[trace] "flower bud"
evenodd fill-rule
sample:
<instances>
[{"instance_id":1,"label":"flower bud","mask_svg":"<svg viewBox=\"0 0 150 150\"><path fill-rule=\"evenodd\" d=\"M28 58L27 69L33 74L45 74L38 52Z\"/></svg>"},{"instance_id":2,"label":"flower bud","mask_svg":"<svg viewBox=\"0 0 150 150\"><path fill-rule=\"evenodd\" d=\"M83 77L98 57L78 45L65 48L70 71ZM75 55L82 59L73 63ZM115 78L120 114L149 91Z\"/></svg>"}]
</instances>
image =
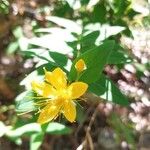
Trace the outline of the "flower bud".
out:
<instances>
[{"instance_id":1,"label":"flower bud","mask_svg":"<svg viewBox=\"0 0 150 150\"><path fill-rule=\"evenodd\" d=\"M83 59L80 59L76 62L75 67L78 72L82 72L86 67L85 63Z\"/></svg>"}]
</instances>

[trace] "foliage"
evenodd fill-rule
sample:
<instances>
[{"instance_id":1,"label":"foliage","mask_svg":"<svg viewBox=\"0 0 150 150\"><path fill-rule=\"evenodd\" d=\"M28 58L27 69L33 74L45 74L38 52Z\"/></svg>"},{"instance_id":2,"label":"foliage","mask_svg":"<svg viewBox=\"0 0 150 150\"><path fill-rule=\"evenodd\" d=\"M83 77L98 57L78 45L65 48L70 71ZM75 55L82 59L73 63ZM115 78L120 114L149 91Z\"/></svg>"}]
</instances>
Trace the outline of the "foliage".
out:
<instances>
[{"instance_id":1,"label":"foliage","mask_svg":"<svg viewBox=\"0 0 150 150\"><path fill-rule=\"evenodd\" d=\"M127 97L123 94L115 84L105 73L105 66L110 65L122 65L133 62L133 60L126 49L122 46L119 40L122 35L132 36L132 33L129 28L128 23L138 14L132 7L132 1L130 0L125 1L123 0L118 1L112 0L106 0L99 1L94 4L88 0L80 0L78 5L76 1L64 0L66 1L56 1L52 12L53 16L45 16L46 27L44 28L38 25L36 21L36 30L33 25L32 31L34 36L31 38L26 38L20 25L13 30L13 35L15 40L10 43L7 48L7 53L12 54L19 53L26 59L30 58L37 61L36 62L34 70L23 79L19 84L25 87L25 91L16 97L16 113L23 114L27 112L38 111L38 107L35 106L37 95L32 91L31 83L35 78L40 80L44 79L45 70L52 71L57 67L60 67L66 74L70 83L77 81L88 83L88 88L87 93L89 92L94 94L107 102L125 107L129 106L130 102ZM72 131L66 124L66 120L61 119L62 123L52 122L44 125L40 125L35 122L37 115L35 115L32 119L24 122L18 118L17 120L22 122L22 125L14 127L12 126L7 126L0 122L1 136L5 136L20 145L21 137L24 136L30 136L30 149L33 150L39 149L44 139L45 134L57 134L59 135L72 133ZM125 139L129 144L134 144L133 136L130 129L122 123L118 116L114 115L111 120L111 124L115 128L118 135L122 132L124 133ZM7 14L9 13L9 2L2 0L2 4L0 4L0 12ZM84 70L79 73L75 66L77 62L82 59L86 66ZM83 115L78 114L77 118L81 117L77 120L82 120ZM117 121L117 128L115 125Z\"/></svg>"},{"instance_id":2,"label":"foliage","mask_svg":"<svg viewBox=\"0 0 150 150\"><path fill-rule=\"evenodd\" d=\"M37 68L21 82L21 85L25 85L28 91L30 89L30 85L32 80L36 77L42 79L44 74L43 66L47 70L51 70L57 66L61 67L64 70L66 70L66 74L68 74L69 82L73 82L78 78L78 81L82 81L89 84L89 91L96 94L104 99L123 106L127 106L129 103L127 99L120 91L105 75L101 75L105 65L109 64L113 64L127 63L132 61L128 55L124 53L123 49L113 40L104 39L106 40L101 42L101 31L99 31L99 36L97 31L92 31L91 28L87 29L84 33L81 32L84 27L79 26L76 22L58 17L49 17L48 20L53 22L62 27L51 27L47 29L41 29L37 32L50 32L42 35L42 36L33 38L28 40L28 47L32 48L21 51L25 56L38 58ZM24 97L24 99L21 95L21 99L17 103L17 110L24 111L30 111L35 110L34 105L34 100L27 97L33 97L27 92ZM83 59L86 65L86 69L78 76L78 73L75 68L75 64L79 59ZM88 40L93 43L89 49L86 43L89 44ZM37 137L34 134L32 141L36 138L42 137L38 134ZM91 38L92 40L94 35L95 41L90 41ZM69 59L68 56L69 55L74 59ZM34 46L38 46L38 48L34 48ZM112 36L109 32L110 35L106 37ZM37 142L39 145L41 143ZM81 39L78 37L82 37ZM95 36L96 32L96 38Z\"/></svg>"},{"instance_id":3,"label":"foliage","mask_svg":"<svg viewBox=\"0 0 150 150\"><path fill-rule=\"evenodd\" d=\"M7 0L2 0L0 4L0 13L7 14L9 13L9 1Z\"/></svg>"}]
</instances>

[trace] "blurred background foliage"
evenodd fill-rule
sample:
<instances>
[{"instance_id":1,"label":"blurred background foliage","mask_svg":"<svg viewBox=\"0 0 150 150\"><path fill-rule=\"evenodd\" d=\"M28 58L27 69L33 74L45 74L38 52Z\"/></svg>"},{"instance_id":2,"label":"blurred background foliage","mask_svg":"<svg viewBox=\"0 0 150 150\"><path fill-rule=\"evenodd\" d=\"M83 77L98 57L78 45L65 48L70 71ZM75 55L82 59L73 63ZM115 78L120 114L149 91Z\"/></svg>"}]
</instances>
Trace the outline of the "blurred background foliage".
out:
<instances>
[{"instance_id":1,"label":"blurred background foliage","mask_svg":"<svg viewBox=\"0 0 150 150\"><path fill-rule=\"evenodd\" d=\"M0 3L0 89L0 149L5 150L13 150L18 149L22 150L32 149L30 150L42 149L46 150L53 149L81 149L85 142L85 149L104 149L113 150L121 149L125 150L130 149L142 149L150 150L150 143L149 145L150 136L150 60L150 1L142 0L48 0L32 0L28 1L22 0L1 0ZM111 85L112 89L108 89L108 95L107 100L113 102L101 101L99 104L99 98L87 93L88 103L84 104L82 109L78 109L79 113L76 123L70 124L65 121L59 123L55 122L47 124L42 127L35 123L37 115L29 114L18 116L15 109L15 104L26 96L25 89L29 88L31 79L38 77L43 74L43 66L51 69L55 66L64 66L67 71L70 67L70 63L78 54L78 48L82 52L89 51L104 42L109 49L113 49L113 53L107 63L100 79L96 83L100 90L95 89L95 84L91 85L90 91L94 92L102 98L106 99L106 84ZM123 93L127 96L130 103L129 108L114 104L115 103L120 104L121 100L127 100ZM106 42L109 40L115 40L114 49L112 43ZM28 109L33 106L27 101ZM26 109L25 105L20 105L22 109ZM86 131L88 126L91 131ZM121 93L118 88L123 92Z\"/></svg>"}]
</instances>

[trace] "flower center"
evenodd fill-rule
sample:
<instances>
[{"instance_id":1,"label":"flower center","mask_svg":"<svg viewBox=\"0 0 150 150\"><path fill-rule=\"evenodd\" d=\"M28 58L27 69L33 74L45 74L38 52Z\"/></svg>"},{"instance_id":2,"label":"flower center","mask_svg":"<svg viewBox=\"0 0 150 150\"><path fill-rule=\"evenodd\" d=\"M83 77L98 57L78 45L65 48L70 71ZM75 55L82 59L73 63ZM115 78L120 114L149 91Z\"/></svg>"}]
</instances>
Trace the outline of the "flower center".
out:
<instances>
[{"instance_id":1,"label":"flower center","mask_svg":"<svg viewBox=\"0 0 150 150\"><path fill-rule=\"evenodd\" d=\"M59 97L65 100L65 101L70 99L70 95L71 95L70 91L66 89L62 89L58 92L59 94L59 96L57 97Z\"/></svg>"}]
</instances>

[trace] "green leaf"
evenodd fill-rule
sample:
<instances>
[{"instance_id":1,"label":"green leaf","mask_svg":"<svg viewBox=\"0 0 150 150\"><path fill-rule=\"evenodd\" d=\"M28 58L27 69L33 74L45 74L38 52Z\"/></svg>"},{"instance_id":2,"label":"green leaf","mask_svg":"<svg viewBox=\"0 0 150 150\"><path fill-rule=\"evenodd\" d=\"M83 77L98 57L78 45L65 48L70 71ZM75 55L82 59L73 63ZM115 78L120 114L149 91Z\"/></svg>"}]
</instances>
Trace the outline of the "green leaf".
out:
<instances>
[{"instance_id":1,"label":"green leaf","mask_svg":"<svg viewBox=\"0 0 150 150\"><path fill-rule=\"evenodd\" d=\"M78 49L77 48L79 44L80 46L80 52L83 53L88 50L92 49L94 46L95 48L95 44L98 37L100 33L100 31L94 31L90 32L92 31L86 31L85 29L85 33L84 33L81 35L76 35L72 33L75 37L76 38L75 40L71 42L67 42L67 43L74 51L73 50L74 58L76 58L78 53Z\"/></svg>"},{"instance_id":2,"label":"green leaf","mask_svg":"<svg viewBox=\"0 0 150 150\"><path fill-rule=\"evenodd\" d=\"M131 3L131 0L125 0L127 1L121 0L115 0L114 3L114 8L113 9L115 13L116 17L120 18L124 16L125 16L125 14Z\"/></svg>"},{"instance_id":3,"label":"green leaf","mask_svg":"<svg viewBox=\"0 0 150 150\"><path fill-rule=\"evenodd\" d=\"M41 49L38 48L34 49L29 49L22 52L22 54L28 57L35 57L39 59L39 63L40 61L42 62L46 62L44 63L50 62L48 63L56 64L58 66L66 66L68 61L68 59L66 55L56 52L49 51L45 49Z\"/></svg>"},{"instance_id":4,"label":"green leaf","mask_svg":"<svg viewBox=\"0 0 150 150\"><path fill-rule=\"evenodd\" d=\"M18 39L22 37L23 37L23 31L21 26L18 26L18 28L17 26L13 32L13 35Z\"/></svg>"},{"instance_id":5,"label":"green leaf","mask_svg":"<svg viewBox=\"0 0 150 150\"><path fill-rule=\"evenodd\" d=\"M22 37L18 39L19 48L21 48L18 50L22 51L27 50L29 45L29 40L31 40L25 37Z\"/></svg>"},{"instance_id":6,"label":"green leaf","mask_svg":"<svg viewBox=\"0 0 150 150\"><path fill-rule=\"evenodd\" d=\"M22 54L28 57L36 57L34 58L38 59L38 66L40 66L46 63L48 63L55 64L54 60L49 56L49 51L45 49L35 48L37 49L31 49L23 51L22 50Z\"/></svg>"},{"instance_id":7,"label":"green leaf","mask_svg":"<svg viewBox=\"0 0 150 150\"><path fill-rule=\"evenodd\" d=\"M120 46L121 45L115 44L114 48L109 58L108 59L108 64L120 64L129 63L133 60L126 54L125 50Z\"/></svg>"},{"instance_id":8,"label":"green leaf","mask_svg":"<svg viewBox=\"0 0 150 150\"><path fill-rule=\"evenodd\" d=\"M66 55L56 52L51 52L49 51L50 58L51 57L54 61L54 62L61 66L65 66L66 65L68 60L67 59Z\"/></svg>"},{"instance_id":9,"label":"green leaf","mask_svg":"<svg viewBox=\"0 0 150 150\"><path fill-rule=\"evenodd\" d=\"M110 55L115 43L113 42L115 41L106 41L101 45L95 48L88 51L81 55L74 61L69 75L69 79L72 81L74 81L75 80L77 76L77 72L75 68L75 64L78 60L82 58L85 62L87 69L80 75L79 80L85 82L89 84L90 83L94 82L99 79L100 74L102 71L105 65L106 63L107 65L107 61Z\"/></svg>"},{"instance_id":10,"label":"green leaf","mask_svg":"<svg viewBox=\"0 0 150 150\"><path fill-rule=\"evenodd\" d=\"M40 124L36 123L29 123L20 127L19 127L15 129L10 129L6 132L6 136L10 137L11 138L17 138L22 136L25 135L29 136L33 134L33 133L37 133L44 134L44 133L55 134L61 135L65 134L69 134L73 131L71 129L62 124L55 122L50 122L50 123L42 125L42 127Z\"/></svg>"},{"instance_id":11,"label":"green leaf","mask_svg":"<svg viewBox=\"0 0 150 150\"><path fill-rule=\"evenodd\" d=\"M71 52L72 52L72 48L69 47L66 42L68 41L72 41L74 39L70 39L72 40L69 39L73 37L70 37L71 35L69 37L66 38L68 39L64 38L64 33L63 35L58 33L55 33L44 35L40 37L35 37L29 40L29 44L44 48L48 49L54 52L58 52L63 54L67 54Z\"/></svg>"},{"instance_id":12,"label":"green leaf","mask_svg":"<svg viewBox=\"0 0 150 150\"><path fill-rule=\"evenodd\" d=\"M32 92L34 91L26 91L17 96L15 100L16 102L16 111L19 113L30 112L35 110L38 108L35 107L33 97L36 95Z\"/></svg>"},{"instance_id":13,"label":"green leaf","mask_svg":"<svg viewBox=\"0 0 150 150\"><path fill-rule=\"evenodd\" d=\"M108 24L102 24L102 25L99 23L89 23L91 24L87 24L84 29L88 31L99 31L100 33L97 39L96 38L96 43L102 43L100 42L106 39L111 36L119 34L124 30L125 30L125 27L121 26L123 25L119 26L119 24L116 24L116 26L112 26Z\"/></svg>"},{"instance_id":14,"label":"green leaf","mask_svg":"<svg viewBox=\"0 0 150 150\"><path fill-rule=\"evenodd\" d=\"M79 25L75 22L71 20L59 17L53 16L50 16L46 17L47 20L52 22L62 27L63 27L72 32L79 33L81 33L81 29L80 25Z\"/></svg>"},{"instance_id":15,"label":"green leaf","mask_svg":"<svg viewBox=\"0 0 150 150\"><path fill-rule=\"evenodd\" d=\"M106 17L107 12L106 7L104 5L104 1L101 1L101 2L94 6L94 8L91 18L93 22L97 22L104 23L106 22L107 16Z\"/></svg>"},{"instance_id":16,"label":"green leaf","mask_svg":"<svg viewBox=\"0 0 150 150\"><path fill-rule=\"evenodd\" d=\"M1 120L0 123L0 136L1 138L4 134L5 136L5 134L8 130L8 127L6 126L5 125Z\"/></svg>"},{"instance_id":17,"label":"green leaf","mask_svg":"<svg viewBox=\"0 0 150 150\"><path fill-rule=\"evenodd\" d=\"M62 124L55 122L51 122L48 124L46 124L42 126L43 131L50 134L56 134L60 135L65 134L69 134L73 131L71 129Z\"/></svg>"},{"instance_id":18,"label":"green leaf","mask_svg":"<svg viewBox=\"0 0 150 150\"><path fill-rule=\"evenodd\" d=\"M7 131L7 136L12 138L13 137L19 137L25 134L34 133L38 133L42 132L41 126L37 123L30 123L28 124L27 124L16 129L10 130L9 131L8 133Z\"/></svg>"},{"instance_id":19,"label":"green leaf","mask_svg":"<svg viewBox=\"0 0 150 150\"><path fill-rule=\"evenodd\" d=\"M88 4L90 0L81 0L81 4L83 5L87 5Z\"/></svg>"},{"instance_id":20,"label":"green leaf","mask_svg":"<svg viewBox=\"0 0 150 150\"><path fill-rule=\"evenodd\" d=\"M12 54L16 52L19 47L18 41L14 41L16 42L12 42L8 45L7 52L8 54Z\"/></svg>"},{"instance_id":21,"label":"green leaf","mask_svg":"<svg viewBox=\"0 0 150 150\"><path fill-rule=\"evenodd\" d=\"M34 133L36 134L32 134L30 140L30 150L38 150L42 144L44 137L44 133Z\"/></svg>"},{"instance_id":22,"label":"green leaf","mask_svg":"<svg viewBox=\"0 0 150 150\"><path fill-rule=\"evenodd\" d=\"M94 43L99 35L100 33L100 31L93 31L91 32L86 35L85 35L82 37L81 38L80 42L84 44L89 44L89 42L92 43Z\"/></svg>"},{"instance_id":23,"label":"green leaf","mask_svg":"<svg viewBox=\"0 0 150 150\"><path fill-rule=\"evenodd\" d=\"M86 35L82 37L81 38L81 39L77 42L81 44L81 53L85 53L83 52L87 51L87 49L90 49L94 47L95 45L95 43L100 33L100 31L93 31L91 32Z\"/></svg>"},{"instance_id":24,"label":"green leaf","mask_svg":"<svg viewBox=\"0 0 150 150\"><path fill-rule=\"evenodd\" d=\"M125 95L124 96L121 92L116 86L113 82L104 75L101 75L100 79L96 82L94 83L89 86L89 90L102 98L108 101L112 102L116 104L119 104L123 106L128 106L129 104L128 100Z\"/></svg>"},{"instance_id":25,"label":"green leaf","mask_svg":"<svg viewBox=\"0 0 150 150\"><path fill-rule=\"evenodd\" d=\"M9 15L8 14L9 12L9 6L10 4L8 0L2 0L0 4L0 13L5 14Z\"/></svg>"}]
</instances>

